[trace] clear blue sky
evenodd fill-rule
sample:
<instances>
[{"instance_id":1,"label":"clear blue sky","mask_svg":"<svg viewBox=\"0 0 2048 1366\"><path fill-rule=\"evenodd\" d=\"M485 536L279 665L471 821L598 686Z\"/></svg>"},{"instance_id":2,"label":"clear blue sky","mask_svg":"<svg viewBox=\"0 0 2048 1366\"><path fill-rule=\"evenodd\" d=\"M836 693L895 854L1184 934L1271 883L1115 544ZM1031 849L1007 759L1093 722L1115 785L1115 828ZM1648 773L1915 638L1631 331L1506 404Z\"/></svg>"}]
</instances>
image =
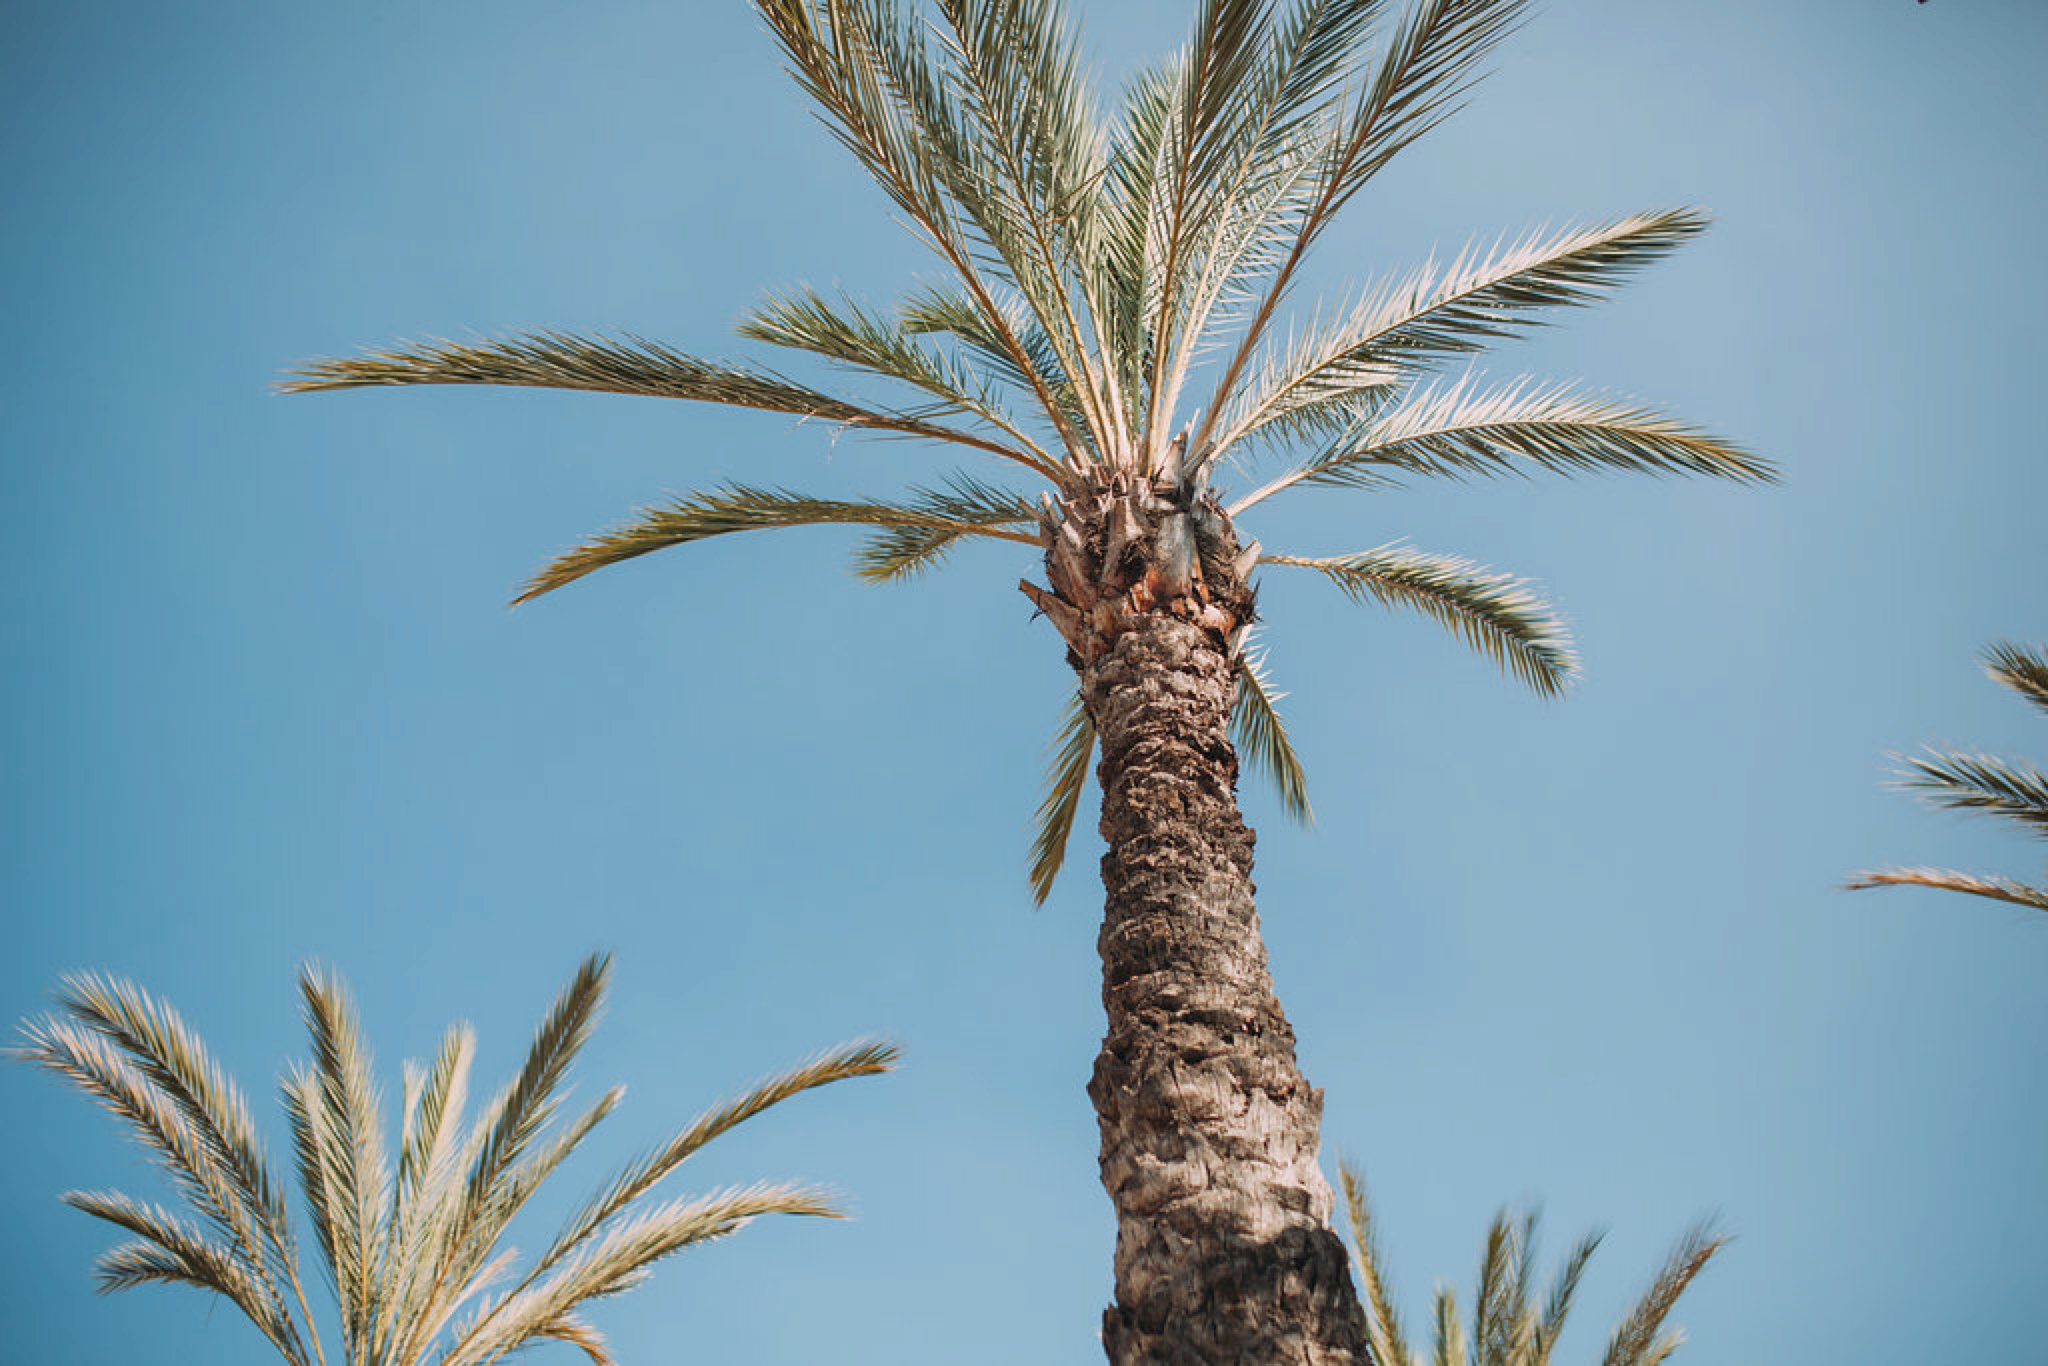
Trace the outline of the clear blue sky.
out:
<instances>
[{"instance_id":1,"label":"clear blue sky","mask_svg":"<svg viewBox=\"0 0 2048 1366\"><path fill-rule=\"evenodd\" d=\"M804 281L887 295L924 263L793 91L745 4L11 5L0 60L0 444L7 456L3 1017L33 1013L64 970L125 972L177 1001L262 1102L300 1043L291 973L318 956L354 981L389 1076L458 1015L479 1025L488 1075L510 1068L548 996L589 949L618 953L614 1009L581 1075L632 1089L566 1196L727 1089L844 1037L883 1033L907 1047L902 1073L805 1098L707 1154L695 1186L766 1177L827 1181L849 1193L857 1223L774 1223L681 1259L599 1316L628 1362L1064 1363L1093 1361L1113 1238L1083 1086L1099 1036L1092 843L1041 914L1023 892L1027 821L1066 684L1058 643L1013 588L1027 555L972 550L942 576L891 591L859 586L838 532L743 538L654 557L513 613L502 606L527 570L640 503L724 478L886 493L936 468L915 450L662 401L451 389L280 399L268 387L291 362L397 338L543 327L637 332L717 355L762 288ZM1684 1304L1689 1362L2035 1360L2048 1262L2048 921L1961 898L1831 890L1858 867L1922 861L2033 875L2040 847L1886 792L1884 752L1937 741L2048 755L2048 731L1973 664L1991 638L2048 639L2048 464L2039 430L2048 9L1970 0L1555 0L1506 49L1472 109L1390 169L1322 248L1320 290L1483 237L1688 202L1716 212L1715 231L1622 295L1492 362L1651 400L1774 457L1787 479L1768 491L1631 480L1510 482L1276 504L1252 529L1268 544L1327 554L1405 537L1543 580L1577 627L1589 677L1568 702L1540 703L1423 623L1354 608L1314 582L1274 579L1261 601L1321 824L1295 831L1256 789L1261 905L1279 989L1327 1102L1326 1144L1367 1168L1411 1313L1439 1277L1469 1283L1484 1222L1501 1201L1544 1199L1554 1243L1610 1222L1566 1356L1595 1360L1607 1326L1684 1222L1713 1210L1740 1239ZM88 1267L108 1235L54 1200L65 1186L151 1186L144 1165L85 1100L20 1067L1 1069L5 1363L264 1362L269 1349L227 1309L168 1289L95 1302ZM1111 75L1184 36L1183 0L1093 0L1078 7Z\"/></svg>"}]
</instances>

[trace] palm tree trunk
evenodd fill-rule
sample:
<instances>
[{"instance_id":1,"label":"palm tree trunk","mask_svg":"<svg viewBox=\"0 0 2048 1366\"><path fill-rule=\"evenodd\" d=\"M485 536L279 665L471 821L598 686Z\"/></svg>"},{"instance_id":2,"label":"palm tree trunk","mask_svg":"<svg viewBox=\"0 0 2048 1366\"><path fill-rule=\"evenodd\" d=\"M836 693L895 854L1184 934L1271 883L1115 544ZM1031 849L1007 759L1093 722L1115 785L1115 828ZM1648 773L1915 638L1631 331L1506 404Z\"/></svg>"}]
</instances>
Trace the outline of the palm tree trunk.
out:
<instances>
[{"instance_id":1,"label":"palm tree trunk","mask_svg":"<svg viewBox=\"0 0 2048 1366\"><path fill-rule=\"evenodd\" d=\"M1134 613L1094 659L1076 659L1099 742L1107 908L1100 939L1108 1029L1089 1090L1099 1116L1102 1180L1117 1209L1116 1303L1104 1313L1103 1340L1112 1363L1133 1363L1368 1363L1366 1328L1342 1244L1331 1228L1332 1194L1317 1162L1321 1097L1297 1069L1292 1031L1272 991L1250 879L1254 838L1236 803L1237 762L1227 732L1235 674L1228 646L1214 631L1163 611Z\"/></svg>"}]
</instances>

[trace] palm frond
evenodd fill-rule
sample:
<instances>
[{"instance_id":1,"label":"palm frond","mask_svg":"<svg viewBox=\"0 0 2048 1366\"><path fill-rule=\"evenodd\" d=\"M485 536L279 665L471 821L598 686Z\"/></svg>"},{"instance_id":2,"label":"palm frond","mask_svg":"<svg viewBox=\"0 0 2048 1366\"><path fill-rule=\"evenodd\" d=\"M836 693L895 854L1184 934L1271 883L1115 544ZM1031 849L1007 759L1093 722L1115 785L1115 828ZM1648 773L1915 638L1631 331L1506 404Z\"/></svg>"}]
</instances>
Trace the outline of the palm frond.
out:
<instances>
[{"instance_id":1,"label":"palm frond","mask_svg":"<svg viewBox=\"0 0 2048 1366\"><path fill-rule=\"evenodd\" d=\"M1604 1240L1604 1230L1595 1230L1581 1239L1560 1269L1548 1294L1540 1322L1536 1325L1529 1366L1548 1366L1588 1263Z\"/></svg>"},{"instance_id":2,"label":"palm frond","mask_svg":"<svg viewBox=\"0 0 2048 1366\"><path fill-rule=\"evenodd\" d=\"M810 0L756 0L756 6L784 51L796 81L817 104L829 127L952 269L1020 371L1032 374L1030 362L996 306L993 292L1001 282L1016 285L1042 321L1057 316L1058 306L1032 252L1017 240L1024 227L1002 195L990 192L998 178L966 129L969 118L895 0L866 0L866 4L814 3ZM1073 455L1094 448L1102 432L1075 426L1042 383L1034 383L1034 393ZM996 281L989 279L983 265L991 255L1007 268ZM975 233L990 250L977 252ZM1070 368L1081 358L1067 355Z\"/></svg>"},{"instance_id":3,"label":"palm frond","mask_svg":"<svg viewBox=\"0 0 2048 1366\"><path fill-rule=\"evenodd\" d=\"M1433 1313L1435 1332L1435 1348L1433 1356L1435 1366L1467 1366L1467 1347L1463 1328L1458 1316L1457 1303L1454 1291L1447 1285L1439 1285L1433 1295Z\"/></svg>"},{"instance_id":4,"label":"palm frond","mask_svg":"<svg viewBox=\"0 0 2048 1366\"><path fill-rule=\"evenodd\" d=\"M552 1004L536 1032L526 1058L468 1171L467 1184L471 1202L490 1199L539 1137L560 1107L562 1087L572 1062L588 1042L599 1018L610 976L610 956L601 954L586 958Z\"/></svg>"},{"instance_id":5,"label":"palm frond","mask_svg":"<svg viewBox=\"0 0 2048 1366\"><path fill-rule=\"evenodd\" d=\"M1217 426L1225 409L1232 405L1240 379L1311 246L1355 193L1402 150L1446 118L1475 79L1479 64L1519 22L1526 0L1421 0L1405 17L1389 41L1372 80L1350 112L1333 126L1319 192L1300 216L1286 258L1275 271L1215 391L1205 419L1190 447L1199 453L1217 450Z\"/></svg>"},{"instance_id":6,"label":"palm frond","mask_svg":"<svg viewBox=\"0 0 2048 1366\"><path fill-rule=\"evenodd\" d=\"M601 569L667 548L738 532L806 526L847 525L883 527L891 532L865 548L855 563L862 578L883 582L915 571L965 537L986 537L1037 546L1038 536L1008 528L1035 520L1027 503L970 481L956 483L952 490L916 490L911 502L888 503L819 499L790 492L737 484L680 498L667 506L642 508L637 519L593 538L549 563L533 576L513 602L520 605Z\"/></svg>"},{"instance_id":7,"label":"palm frond","mask_svg":"<svg viewBox=\"0 0 2048 1366\"><path fill-rule=\"evenodd\" d=\"M1339 1162L1339 1177L1352 1235L1352 1247L1362 1283L1370 1343L1374 1359L1385 1366L1409 1366L1414 1359L1401 1327L1363 1177L1350 1163Z\"/></svg>"},{"instance_id":8,"label":"palm frond","mask_svg":"<svg viewBox=\"0 0 2048 1366\"><path fill-rule=\"evenodd\" d=\"M2048 835L2048 775L2029 765L1988 755L1930 750L1919 756L1898 756L1907 767L1900 772L1900 785L1918 791L1926 803L1937 808L1980 811L2011 820L2039 835Z\"/></svg>"},{"instance_id":9,"label":"palm frond","mask_svg":"<svg viewBox=\"0 0 2048 1366\"><path fill-rule=\"evenodd\" d=\"M371 1343L380 1308L377 1298L389 1231L383 1217L391 1199L389 1173L384 1153L380 1104L372 1077L372 1066L355 1008L339 978L330 973L309 967L300 977L302 1009L313 1047L313 1066L306 1076L305 1100L318 1108L322 1171L329 1236L322 1248L330 1254L346 1340L358 1354Z\"/></svg>"},{"instance_id":10,"label":"palm frond","mask_svg":"<svg viewBox=\"0 0 2048 1366\"><path fill-rule=\"evenodd\" d=\"M1990 647L1985 653L1985 668L1992 677L2044 712L2048 712L2048 649L2025 647L2001 641Z\"/></svg>"},{"instance_id":11,"label":"palm frond","mask_svg":"<svg viewBox=\"0 0 2048 1366\"><path fill-rule=\"evenodd\" d=\"M608 1223L710 1142L754 1116L805 1091L854 1077L876 1075L891 1070L900 1051L892 1044L858 1043L844 1046L762 1082L699 1117L657 1151L623 1171L569 1221L538 1260L531 1280L546 1272L606 1229Z\"/></svg>"},{"instance_id":12,"label":"palm frond","mask_svg":"<svg viewBox=\"0 0 2048 1366\"><path fill-rule=\"evenodd\" d=\"M109 1293L148 1283L184 1283L221 1294L238 1307L289 1360L303 1360L296 1329L277 1291L259 1278L246 1255L232 1244L212 1242L159 1206L138 1201L115 1191L68 1191L60 1197L66 1205L121 1228L141 1241L116 1247L103 1255L98 1264L100 1290Z\"/></svg>"},{"instance_id":13,"label":"palm frond","mask_svg":"<svg viewBox=\"0 0 2048 1366\"><path fill-rule=\"evenodd\" d=\"M1032 468L1057 477L1056 464L1004 409L988 380L959 358L924 348L900 325L876 316L848 297L835 304L813 289L803 288L772 295L737 326L741 336L768 344L811 352L861 372L908 385L938 400L948 412L986 423L1030 456Z\"/></svg>"},{"instance_id":14,"label":"palm frond","mask_svg":"<svg viewBox=\"0 0 2048 1366\"><path fill-rule=\"evenodd\" d=\"M456 1333L456 1341L438 1366L477 1366L497 1359L535 1337L560 1337L560 1326L579 1304L624 1292L641 1283L655 1263L687 1247L729 1236L759 1216L778 1214L837 1218L841 1212L822 1191L788 1186L752 1186L647 1210L606 1230L600 1238L560 1265L553 1275L482 1306Z\"/></svg>"},{"instance_id":15,"label":"palm frond","mask_svg":"<svg viewBox=\"0 0 2048 1366\"><path fill-rule=\"evenodd\" d=\"M1964 893L2048 912L2048 887L2034 886L2002 877L1980 875L1945 869L1916 867L1912 868L1895 868L1857 874L1845 887L1851 891L1890 886L1916 886Z\"/></svg>"},{"instance_id":16,"label":"palm frond","mask_svg":"<svg viewBox=\"0 0 2048 1366\"><path fill-rule=\"evenodd\" d=\"M1680 1297L1726 1243L1726 1238L1714 1234L1705 1223L1685 1231L1649 1287L1612 1334L1602 1366L1654 1366L1674 1350L1680 1339L1674 1334L1661 1334L1662 1325Z\"/></svg>"},{"instance_id":17,"label":"palm frond","mask_svg":"<svg viewBox=\"0 0 2048 1366\"><path fill-rule=\"evenodd\" d=\"M1279 555L1263 555L1259 563L1297 566L1321 572L1355 601L1414 608L1450 630L1543 696L1559 696L1576 677L1577 666L1568 631L1526 581L1494 572L1464 560L1430 554L1397 544L1352 555L1320 558Z\"/></svg>"},{"instance_id":18,"label":"palm frond","mask_svg":"<svg viewBox=\"0 0 2048 1366\"><path fill-rule=\"evenodd\" d=\"M1721 439L1642 408L1584 395L1567 386L1536 387L1526 381L1487 390L1478 390L1468 379L1431 387L1372 417L1362 429L1346 433L1325 452L1237 501L1229 509L1234 516L1295 484L1375 488L1409 475L1457 478L1518 473L1525 464L1566 475L1606 469L1648 474L1706 476L1742 482L1767 482L1775 477L1772 466Z\"/></svg>"},{"instance_id":19,"label":"palm frond","mask_svg":"<svg viewBox=\"0 0 2048 1366\"><path fill-rule=\"evenodd\" d=\"M604 339L547 331L469 344L440 340L397 346L356 357L317 359L297 369L279 388L289 394L381 386L422 385L482 385L543 388L684 399L826 421L845 427L929 439L961 445L1046 473L1030 452L938 422L939 413L869 407L815 390L767 370L700 359L642 338Z\"/></svg>"},{"instance_id":20,"label":"palm frond","mask_svg":"<svg viewBox=\"0 0 2048 1366\"><path fill-rule=\"evenodd\" d=\"M1237 753L1272 782L1288 815L1303 824L1313 824L1313 813L1308 799L1304 769L1292 746L1276 705L1287 694L1272 690L1268 682L1266 651L1253 652L1248 648L1239 654L1237 688L1233 701L1230 726L1232 744Z\"/></svg>"},{"instance_id":21,"label":"palm frond","mask_svg":"<svg viewBox=\"0 0 2048 1366\"><path fill-rule=\"evenodd\" d=\"M1034 814L1034 834L1029 867L1029 881L1035 906L1043 906L1063 865L1096 743L1096 732L1078 690L1069 701L1054 743L1054 758L1046 773L1047 791Z\"/></svg>"}]
</instances>

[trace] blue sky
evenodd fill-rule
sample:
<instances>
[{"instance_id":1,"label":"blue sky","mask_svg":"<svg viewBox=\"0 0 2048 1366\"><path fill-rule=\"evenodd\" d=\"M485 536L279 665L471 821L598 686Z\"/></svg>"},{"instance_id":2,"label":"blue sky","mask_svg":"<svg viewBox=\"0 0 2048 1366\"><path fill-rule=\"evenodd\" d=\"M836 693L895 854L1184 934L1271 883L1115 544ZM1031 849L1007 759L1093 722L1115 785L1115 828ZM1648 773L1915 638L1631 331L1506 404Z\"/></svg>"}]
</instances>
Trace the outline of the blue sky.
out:
<instances>
[{"instance_id":1,"label":"blue sky","mask_svg":"<svg viewBox=\"0 0 2048 1366\"><path fill-rule=\"evenodd\" d=\"M479 1026L486 1076L510 1070L549 995L593 948L618 954L614 1005L581 1076L632 1088L565 1199L724 1092L839 1039L880 1033L905 1045L903 1071L805 1098L724 1141L684 1183L812 1179L846 1191L857 1222L768 1224L680 1259L599 1316L626 1360L1057 1363L1093 1361L1113 1239L1083 1087L1099 1036L1092 843L1039 914L1023 891L1027 821L1067 681L1056 641L1012 587L1028 556L977 548L940 576L888 591L855 583L838 532L741 538L650 558L513 613L502 605L531 567L641 503L724 479L886 493L942 469L915 449L658 400L451 389L280 399L268 387L294 361L400 338L544 327L642 333L709 354L746 354L728 328L765 288L805 281L886 296L928 267L793 91L745 4L15 5L0 62L0 275L13 324L0 339L0 444L9 460L1 864L9 925L0 1014L30 1015L65 970L124 972L176 1001L266 1107L276 1071L302 1051L290 979L312 957L354 982L389 1076L459 1015ZM1494 1207L1541 1199L1555 1245L1609 1223L1566 1355L1594 1360L1608 1325L1685 1222L1712 1211L1739 1239L1682 1306L1687 1361L2023 1359L2036 1350L2048 1191L2048 921L1936 893L1837 894L1856 868L1922 861L2032 876L2040 847L1884 790L1885 752L1936 742L2048 755L2041 719L1979 674L1974 653L1993 638L2048 639L2048 470L2037 428L2048 12L2023 2L1554 0L1503 52L1472 108L1382 175L1322 248L1312 289L1332 293L1480 238L1682 203L1713 209L1715 230L1623 293L1489 363L1647 399L1773 457L1786 481L1766 490L1618 479L1489 483L1275 502L1251 527L1271 547L1330 554L1405 538L1542 580L1576 627L1588 677L1562 704L1530 698L1433 629L1276 576L1261 601L1320 823L1302 832L1252 787L1264 929L1307 1073L1327 1091L1325 1144L1366 1168L1410 1313L1441 1277L1468 1284ZM94 1300L89 1262L109 1238L53 1198L66 1186L152 1186L143 1162L81 1098L19 1066L2 1071L6 1362L265 1361L268 1348L228 1310L171 1290ZM1181 40L1192 7L1177 0L1078 4L1109 78Z\"/></svg>"}]
</instances>

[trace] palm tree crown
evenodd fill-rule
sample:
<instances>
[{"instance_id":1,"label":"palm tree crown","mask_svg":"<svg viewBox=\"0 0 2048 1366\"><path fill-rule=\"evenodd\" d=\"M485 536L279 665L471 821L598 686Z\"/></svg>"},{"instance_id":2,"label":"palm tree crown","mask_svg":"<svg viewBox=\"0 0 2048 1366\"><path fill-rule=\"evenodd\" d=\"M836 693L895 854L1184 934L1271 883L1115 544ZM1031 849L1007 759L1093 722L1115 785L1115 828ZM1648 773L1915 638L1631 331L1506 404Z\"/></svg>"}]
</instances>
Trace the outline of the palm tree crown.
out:
<instances>
[{"instance_id":1,"label":"palm tree crown","mask_svg":"<svg viewBox=\"0 0 2048 1366\"><path fill-rule=\"evenodd\" d=\"M1308 814L1306 787L1255 652L1243 645L1254 605L1242 582L1258 565L1309 569L1358 601L1421 610L1546 695L1563 689L1576 669L1566 630L1523 580L1399 544L1337 555L1272 554L1234 534L1237 517L1294 488L1384 489L1409 478L1614 470L1766 480L1767 463L1642 406L1526 379L1494 384L1459 366L1490 343L1528 331L1553 309L1591 303L1704 228L1705 214L1679 208L1516 239L1385 280L1283 325L1283 310L1319 237L1373 175L1456 108L1492 47L1520 20L1526 0L1420 0L1373 51L1366 39L1387 17L1383 0L1205 0L1186 48L1130 83L1114 116L1101 112L1059 0L764 0L755 1L800 87L944 267L946 278L879 307L801 287L772 294L739 325L741 336L894 384L904 397L879 401L818 389L766 366L703 359L651 341L545 332L481 343L432 342L306 365L283 387L295 392L380 385L497 384L674 397L821 419L842 427L942 443L1039 481L1040 495L969 471L887 500L833 500L736 481L651 508L546 565L517 598L523 602L609 565L667 547L740 531L837 523L871 528L854 567L868 581L897 581L930 569L967 538L1035 547L1053 584L1022 587L1081 657L1101 648L1104 603L1139 586L1228 631L1240 671L1232 727L1242 755L1273 778L1290 814ZM1043 901L1062 860L1096 736L1077 698L1064 727L1031 863L1032 890ZM1215 484L1226 472L1258 481L1227 501Z\"/></svg>"},{"instance_id":2,"label":"palm tree crown","mask_svg":"<svg viewBox=\"0 0 2048 1366\"><path fill-rule=\"evenodd\" d=\"M1920 793L1924 800L1936 807L1988 813L2011 821L2037 837L2048 837L2048 774L2029 764L1979 753L1928 749L1918 756L1902 756L1901 785ZM1906 867L1859 874L1847 887L1858 890L1886 886L1921 886L1961 892L2048 912L2048 883L2030 884L2007 878L1929 867ZM2043 713L2048 713L2048 648L1999 643L1985 651L1984 666L1988 675Z\"/></svg>"},{"instance_id":3,"label":"palm tree crown","mask_svg":"<svg viewBox=\"0 0 2048 1366\"><path fill-rule=\"evenodd\" d=\"M830 1196L814 1188L761 1184L657 1204L648 1198L656 1186L704 1145L769 1107L821 1084L888 1071L897 1053L891 1045L848 1045L775 1077L703 1114L649 1155L619 1172L575 1213L525 1271L502 1241L511 1220L624 1095L620 1086L565 1120L567 1072L596 1024L610 972L605 957L585 961L541 1023L523 1067L471 1120L464 1117L475 1038L466 1025L451 1028L431 1064L405 1066L400 1144L389 1153L367 1046L347 990L333 974L308 968L299 981L314 1060L287 1073L281 1087L315 1253L335 1294L339 1366L485 1366L541 1341L570 1342L600 1366L611 1363L604 1337L580 1315L586 1303L635 1287L657 1261L685 1247L723 1237L764 1213L838 1217ZM83 975L65 981L59 1014L30 1021L17 1055L70 1081L122 1121L170 1177L189 1215L108 1190L67 1192L64 1201L133 1235L99 1259L99 1284L108 1293L153 1283L195 1286L233 1302L293 1366L329 1363L307 1294L285 1188L268 1159L243 1095L172 1008L124 980Z\"/></svg>"},{"instance_id":4,"label":"palm tree crown","mask_svg":"<svg viewBox=\"0 0 2048 1366\"><path fill-rule=\"evenodd\" d=\"M1566 1257L1539 1306L1534 1296L1537 1216L1499 1213L1489 1228L1473 1299L1469 1331L1460 1321L1455 1292L1445 1284L1436 1288L1432 1317L1432 1352L1426 1357L1410 1347L1399 1319L1364 1182L1356 1170L1345 1164L1341 1176L1364 1295L1374 1358L1382 1366L1549 1366L1586 1267L1605 1236L1597 1231L1581 1239ZM1601 1366L1661 1366L1685 1340L1682 1331L1663 1327L1677 1301L1727 1242L1703 1224L1683 1233L1648 1288L1611 1332Z\"/></svg>"},{"instance_id":5,"label":"palm tree crown","mask_svg":"<svg viewBox=\"0 0 2048 1366\"><path fill-rule=\"evenodd\" d=\"M1431 615L1543 694L1562 690L1575 670L1567 633L1523 580L1400 544L1334 554L1266 552L1238 520L1298 488L1377 490L1411 478L1615 470L1763 481L1770 467L1729 443L1644 407L1534 380L1488 381L1465 366L1486 345L1533 329L1556 309L1590 303L1703 229L1705 215L1682 207L1510 240L1368 286L1346 301L1286 317L1306 261L1337 216L1384 166L1453 111L1527 0L1418 0L1397 20L1384 0L1202 0L1186 47L1130 81L1113 113L1100 107L1060 0L754 0L800 88L942 267L939 277L882 306L799 286L771 295L740 323L741 336L883 382L890 397L821 389L766 365L708 360L650 341L544 332L470 344L431 342L305 365L285 387L293 391L418 384L517 385L673 397L774 412L956 448L980 466L883 499L844 501L735 481L652 507L542 568L521 601L647 552L734 532L832 523L868 528L855 568L878 583L924 572L969 538L1029 546L1043 574L1018 586L1060 636L1077 680L1038 817L1029 879L1042 902L1063 860L1093 755L1102 796L1105 1038L1090 1085L1102 1139L1100 1173L1119 1214L1115 1299L1102 1335L1111 1360L1363 1362L1371 1351L1317 1158L1321 1095L1300 1075L1291 1027L1273 994L1251 889L1252 837L1236 804L1240 756L1273 777L1290 812L1308 814L1306 786L1250 633L1261 566L1308 570L1357 599Z\"/></svg>"}]
</instances>

